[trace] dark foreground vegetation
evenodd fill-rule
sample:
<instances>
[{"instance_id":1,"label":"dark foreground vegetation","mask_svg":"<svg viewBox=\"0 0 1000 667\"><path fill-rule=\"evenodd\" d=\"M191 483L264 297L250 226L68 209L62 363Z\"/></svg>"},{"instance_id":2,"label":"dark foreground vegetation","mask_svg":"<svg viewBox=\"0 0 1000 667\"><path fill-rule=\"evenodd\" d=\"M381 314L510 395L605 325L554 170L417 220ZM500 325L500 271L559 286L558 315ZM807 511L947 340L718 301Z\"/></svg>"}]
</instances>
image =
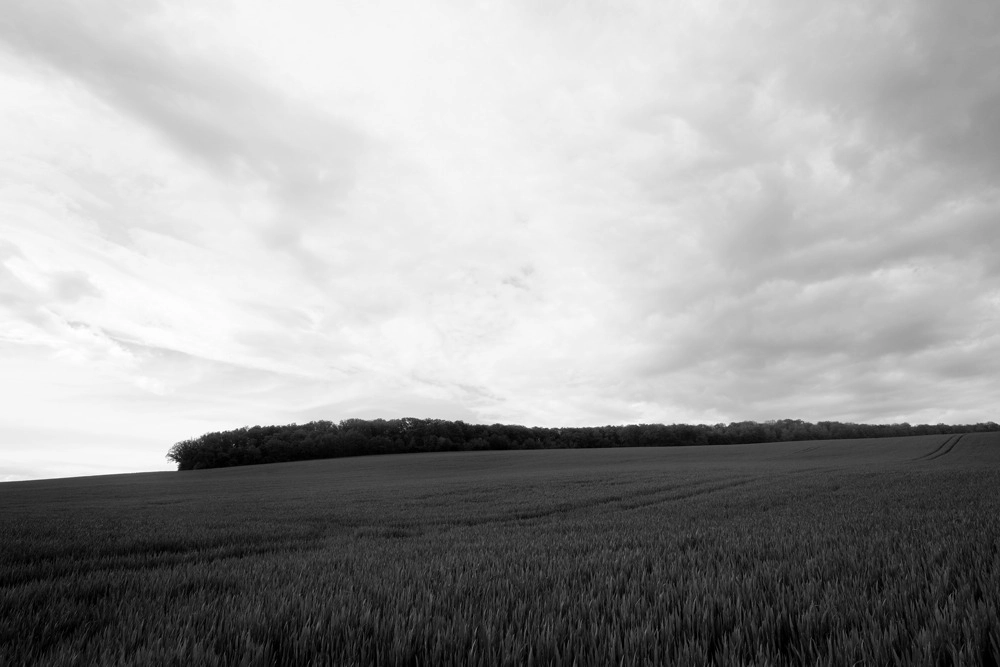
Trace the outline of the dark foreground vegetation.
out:
<instances>
[{"instance_id":1,"label":"dark foreground vegetation","mask_svg":"<svg viewBox=\"0 0 1000 667\"><path fill-rule=\"evenodd\" d=\"M1000 643L1000 434L962 435L707 447L436 453L413 456L364 457L239 468L0 484L0 665L456 665L557 664L998 665Z\"/></svg>"},{"instance_id":2,"label":"dark foreground vegetation","mask_svg":"<svg viewBox=\"0 0 1000 667\"><path fill-rule=\"evenodd\" d=\"M179 470L187 470L377 454L459 451L715 445L813 440L876 438L1000 431L1000 425L992 422L969 425L913 425L907 424L875 425L833 422L810 423L799 420L781 420L762 423L749 421L715 425L653 424L568 428L548 428L498 424L484 425L434 419L405 418L390 420L347 419L337 423L325 421L275 426L256 426L211 433L177 443L168 451L167 458L177 463Z\"/></svg>"}]
</instances>

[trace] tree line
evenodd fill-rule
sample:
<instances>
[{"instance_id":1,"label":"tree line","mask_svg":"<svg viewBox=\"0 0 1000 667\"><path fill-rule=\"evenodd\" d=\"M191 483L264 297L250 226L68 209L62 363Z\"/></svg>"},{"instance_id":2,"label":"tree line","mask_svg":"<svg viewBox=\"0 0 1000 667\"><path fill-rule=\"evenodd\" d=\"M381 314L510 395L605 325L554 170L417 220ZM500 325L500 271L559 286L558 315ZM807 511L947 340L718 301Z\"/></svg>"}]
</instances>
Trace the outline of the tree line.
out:
<instances>
[{"instance_id":1,"label":"tree line","mask_svg":"<svg viewBox=\"0 0 1000 667\"><path fill-rule=\"evenodd\" d=\"M363 420L354 418L335 422L316 421L305 424L244 427L228 431L212 432L173 444L166 458L176 463L179 470L186 470L378 454L486 450L723 445L789 441L889 437L999 431L998 423L990 422L967 425L913 425L907 424L874 425L827 421L812 423L790 419L762 422L746 421L712 425L654 424L553 428L498 424L484 425L445 420L408 418Z\"/></svg>"}]
</instances>

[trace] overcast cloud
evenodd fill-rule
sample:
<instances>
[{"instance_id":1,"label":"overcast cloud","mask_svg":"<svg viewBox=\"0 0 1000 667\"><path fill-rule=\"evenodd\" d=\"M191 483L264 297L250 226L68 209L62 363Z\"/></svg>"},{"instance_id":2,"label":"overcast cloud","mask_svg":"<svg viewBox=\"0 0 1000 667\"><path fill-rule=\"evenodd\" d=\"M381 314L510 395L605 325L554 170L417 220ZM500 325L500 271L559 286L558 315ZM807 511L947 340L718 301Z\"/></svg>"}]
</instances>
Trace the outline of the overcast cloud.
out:
<instances>
[{"instance_id":1,"label":"overcast cloud","mask_svg":"<svg viewBox=\"0 0 1000 667\"><path fill-rule=\"evenodd\" d=\"M551 426L777 419L952 423L997 421L1000 385L1000 5L986 0L810 3L681 1L347 2L7 0L0 22L0 445L0 480L169 468L164 452L177 440L239 425L407 416Z\"/></svg>"}]
</instances>

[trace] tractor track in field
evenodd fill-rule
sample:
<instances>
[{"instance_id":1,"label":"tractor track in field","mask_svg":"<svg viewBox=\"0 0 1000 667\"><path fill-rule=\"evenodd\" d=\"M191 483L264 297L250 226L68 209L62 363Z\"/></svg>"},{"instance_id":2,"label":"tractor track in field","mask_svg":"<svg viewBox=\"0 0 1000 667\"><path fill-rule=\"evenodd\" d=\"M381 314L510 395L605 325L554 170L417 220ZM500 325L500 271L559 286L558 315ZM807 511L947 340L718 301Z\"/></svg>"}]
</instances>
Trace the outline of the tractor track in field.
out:
<instances>
[{"instance_id":1,"label":"tractor track in field","mask_svg":"<svg viewBox=\"0 0 1000 667\"><path fill-rule=\"evenodd\" d=\"M757 481L761 478L757 476L747 476L719 482L715 481L696 485L692 488L682 489L675 488L654 497L622 504L622 509L629 510L648 507L673 501L681 500L748 485Z\"/></svg>"},{"instance_id":2,"label":"tractor track in field","mask_svg":"<svg viewBox=\"0 0 1000 667\"><path fill-rule=\"evenodd\" d=\"M516 510L510 513L479 517L473 520L463 519L455 521L445 521L440 523L451 526L513 525L581 511L610 508L628 511L713 493L751 484L761 477L749 475L727 480L714 479L685 483L665 488L661 487L635 491L624 494L611 494L593 498L584 499L575 503L568 502L548 507Z\"/></svg>"},{"instance_id":3,"label":"tractor track in field","mask_svg":"<svg viewBox=\"0 0 1000 667\"><path fill-rule=\"evenodd\" d=\"M959 434L950 436L946 439L936 448L930 452L914 459L914 461L930 461L947 455L953 450L960 440L962 440L966 434Z\"/></svg>"},{"instance_id":4,"label":"tractor track in field","mask_svg":"<svg viewBox=\"0 0 1000 667\"><path fill-rule=\"evenodd\" d=\"M947 455L951 453L955 448L958 443L964 438L965 434L961 434L956 437L947 447L941 450L935 454L929 457L927 460L933 460Z\"/></svg>"}]
</instances>

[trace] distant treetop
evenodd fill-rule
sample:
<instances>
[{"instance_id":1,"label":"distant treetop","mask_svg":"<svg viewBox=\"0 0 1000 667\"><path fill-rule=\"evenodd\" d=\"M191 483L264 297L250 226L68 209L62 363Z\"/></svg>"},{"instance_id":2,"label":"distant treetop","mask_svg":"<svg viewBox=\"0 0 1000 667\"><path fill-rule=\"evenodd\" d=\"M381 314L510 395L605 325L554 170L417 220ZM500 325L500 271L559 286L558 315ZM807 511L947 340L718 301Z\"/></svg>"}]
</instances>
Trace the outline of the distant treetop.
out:
<instances>
[{"instance_id":1,"label":"distant treetop","mask_svg":"<svg viewBox=\"0 0 1000 667\"><path fill-rule=\"evenodd\" d=\"M167 459L176 463L179 470L186 470L377 454L485 450L724 445L787 441L890 437L1000 431L1000 424L990 422L968 425L911 425L907 423L884 425L858 424L826 421L814 423L788 419L763 422L748 421L709 425L659 424L550 428L497 424L487 425L467 424L461 421L410 418L365 420L353 418L338 422L316 421L305 424L243 427L229 431L213 432L174 444L167 453Z\"/></svg>"}]
</instances>

